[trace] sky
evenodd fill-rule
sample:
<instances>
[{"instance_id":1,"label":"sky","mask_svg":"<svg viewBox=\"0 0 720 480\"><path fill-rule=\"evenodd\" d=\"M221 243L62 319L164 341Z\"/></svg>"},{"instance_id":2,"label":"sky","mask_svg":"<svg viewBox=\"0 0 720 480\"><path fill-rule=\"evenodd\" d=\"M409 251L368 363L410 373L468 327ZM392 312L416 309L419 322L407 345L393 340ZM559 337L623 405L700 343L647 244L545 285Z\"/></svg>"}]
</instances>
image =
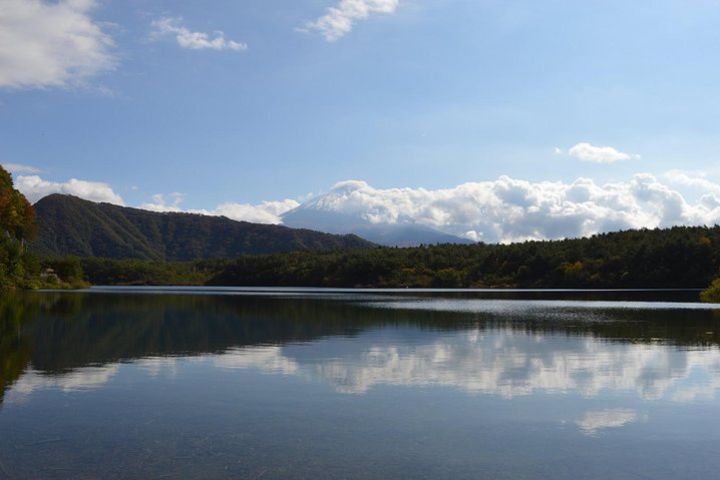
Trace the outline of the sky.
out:
<instances>
[{"instance_id":1,"label":"sky","mask_svg":"<svg viewBox=\"0 0 720 480\"><path fill-rule=\"evenodd\" d=\"M720 71L720 0L525 0L208 0L203 2L128 0L0 0L0 159L32 202L55 191L95 200L159 210L188 210L270 223L281 223L281 213L319 195L330 195L323 208L354 213L369 222L414 222L474 239L500 241L585 235L611 229L716 223L720 217L720 130L718 126Z\"/></svg>"}]
</instances>

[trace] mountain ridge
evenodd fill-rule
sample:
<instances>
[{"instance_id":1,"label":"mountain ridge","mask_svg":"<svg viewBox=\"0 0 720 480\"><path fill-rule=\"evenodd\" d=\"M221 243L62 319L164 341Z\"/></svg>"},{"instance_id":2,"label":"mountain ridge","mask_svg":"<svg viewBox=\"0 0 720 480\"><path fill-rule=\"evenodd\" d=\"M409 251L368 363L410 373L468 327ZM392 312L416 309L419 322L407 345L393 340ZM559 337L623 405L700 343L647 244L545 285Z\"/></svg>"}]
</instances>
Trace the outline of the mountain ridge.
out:
<instances>
[{"instance_id":1,"label":"mountain ridge","mask_svg":"<svg viewBox=\"0 0 720 480\"><path fill-rule=\"evenodd\" d=\"M233 258L242 255L287 252L297 250L319 250L371 248L374 244L355 235L338 235L278 225L258 224L233 220L226 217L217 217L191 213L169 212L156 212L106 203L96 203L70 195L52 194L41 199L34 204L39 228L38 237L30 246L36 253L47 256L68 255L122 259L165 260L191 260Z\"/></svg>"}]
</instances>

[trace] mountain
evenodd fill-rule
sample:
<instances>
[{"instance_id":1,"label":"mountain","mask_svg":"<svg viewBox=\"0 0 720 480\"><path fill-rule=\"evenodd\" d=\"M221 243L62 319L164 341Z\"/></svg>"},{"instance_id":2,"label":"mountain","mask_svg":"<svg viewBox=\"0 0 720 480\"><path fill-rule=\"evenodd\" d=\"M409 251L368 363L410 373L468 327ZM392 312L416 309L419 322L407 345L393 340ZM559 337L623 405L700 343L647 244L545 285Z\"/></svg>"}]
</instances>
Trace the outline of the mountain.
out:
<instances>
[{"instance_id":1,"label":"mountain","mask_svg":"<svg viewBox=\"0 0 720 480\"><path fill-rule=\"evenodd\" d=\"M475 243L471 240L448 234L427 227L409 224L371 223L360 216L336 212L323 208L321 203L312 201L304 204L282 215L283 223L287 226L297 228L311 228L315 230L337 234L346 234L353 233L380 245L407 247L448 243L468 244Z\"/></svg>"},{"instance_id":2,"label":"mountain","mask_svg":"<svg viewBox=\"0 0 720 480\"><path fill-rule=\"evenodd\" d=\"M219 258L232 258L241 255L285 252L297 250L320 250L370 248L373 244L355 235L336 235L303 229L295 229L282 226L233 221L227 218L183 213L160 213L103 203L95 203L72 196L56 194L43 198L34 205L39 228L38 236L31 246L40 255L73 255L84 257L128 258L154 260L193 260Z\"/></svg>"}]
</instances>

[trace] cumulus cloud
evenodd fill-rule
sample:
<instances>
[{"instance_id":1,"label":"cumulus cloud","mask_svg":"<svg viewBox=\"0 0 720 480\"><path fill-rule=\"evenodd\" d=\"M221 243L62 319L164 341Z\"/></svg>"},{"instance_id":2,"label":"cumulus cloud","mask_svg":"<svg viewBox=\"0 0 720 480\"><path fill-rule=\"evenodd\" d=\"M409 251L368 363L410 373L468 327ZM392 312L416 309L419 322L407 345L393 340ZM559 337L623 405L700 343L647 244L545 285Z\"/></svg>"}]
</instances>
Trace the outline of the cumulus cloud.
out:
<instances>
[{"instance_id":1,"label":"cumulus cloud","mask_svg":"<svg viewBox=\"0 0 720 480\"><path fill-rule=\"evenodd\" d=\"M623 161L633 159L639 159L641 155L625 153L609 146L596 146L586 142L582 142L575 145L567 151L570 156L586 162L603 163L614 163L618 161Z\"/></svg>"},{"instance_id":2,"label":"cumulus cloud","mask_svg":"<svg viewBox=\"0 0 720 480\"><path fill-rule=\"evenodd\" d=\"M342 0L336 5L328 8L325 14L316 20L306 23L304 31L317 31L328 41L332 42L337 40L350 32L357 21L364 20L368 18L371 14L380 13L394 13L399 4L399 0Z\"/></svg>"},{"instance_id":3,"label":"cumulus cloud","mask_svg":"<svg viewBox=\"0 0 720 480\"><path fill-rule=\"evenodd\" d=\"M116 63L110 51L113 45L112 39L104 32L100 24L91 18L90 13L96 5L96 0L62 0L53 2L42 0L3 0L0 4L0 87L25 88L55 87L76 84L100 72L112 69Z\"/></svg>"},{"instance_id":4,"label":"cumulus cloud","mask_svg":"<svg viewBox=\"0 0 720 480\"><path fill-rule=\"evenodd\" d=\"M15 174L36 174L41 172L41 170L35 167L27 165L14 163L6 163L1 166L10 173Z\"/></svg>"},{"instance_id":5,"label":"cumulus cloud","mask_svg":"<svg viewBox=\"0 0 720 480\"><path fill-rule=\"evenodd\" d=\"M649 174L638 174L626 181L599 185L590 179L580 178L572 182L531 182L503 176L496 180L463 184L453 188L436 190L405 188L377 189L365 182L352 180L338 183L329 192L304 203L297 211L316 213L342 214L332 218L355 224L417 225L432 228L446 233L489 242L507 242L537 239L554 239L587 236L597 233L625 229L667 227L675 225L710 225L720 222L720 200L712 191L718 186L711 182L705 185L707 192L700 201L690 203L680 193Z\"/></svg>"},{"instance_id":6,"label":"cumulus cloud","mask_svg":"<svg viewBox=\"0 0 720 480\"><path fill-rule=\"evenodd\" d=\"M123 199L106 183L72 179L66 182L54 182L45 180L36 175L29 175L25 176L18 176L15 180L15 187L26 196L31 203L34 203L45 196L56 193L71 195L79 197L90 201L111 203L118 205L124 205Z\"/></svg>"},{"instance_id":7,"label":"cumulus cloud","mask_svg":"<svg viewBox=\"0 0 720 480\"><path fill-rule=\"evenodd\" d=\"M299 202L289 199L274 201L265 201L255 205L246 203L235 203L229 202L220 204L214 209L182 209L181 204L184 199L184 194L175 192L166 197L161 194L153 195L152 202L141 204L139 208L159 212L178 212L193 213L214 216L223 216L238 221L269 224L279 224L283 222L280 215L299 206Z\"/></svg>"},{"instance_id":8,"label":"cumulus cloud","mask_svg":"<svg viewBox=\"0 0 720 480\"><path fill-rule=\"evenodd\" d=\"M208 49L220 51L225 50L240 51L247 50L247 44L226 39L222 31L217 31L213 32L213 36L207 33L201 32L194 32L183 26L180 18L174 18L166 17L152 22L154 29L153 36L154 38L170 35L174 36L179 46L186 49L197 50L204 50Z\"/></svg>"}]
</instances>

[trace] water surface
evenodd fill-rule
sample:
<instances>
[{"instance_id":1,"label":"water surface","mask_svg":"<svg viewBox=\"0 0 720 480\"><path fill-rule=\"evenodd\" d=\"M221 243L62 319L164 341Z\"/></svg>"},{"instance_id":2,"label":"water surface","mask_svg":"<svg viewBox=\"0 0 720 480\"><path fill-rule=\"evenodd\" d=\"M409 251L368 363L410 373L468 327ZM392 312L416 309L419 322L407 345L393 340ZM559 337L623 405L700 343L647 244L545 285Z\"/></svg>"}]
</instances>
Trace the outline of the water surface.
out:
<instances>
[{"instance_id":1,"label":"water surface","mask_svg":"<svg viewBox=\"0 0 720 480\"><path fill-rule=\"evenodd\" d=\"M339 478L636 479L715 478L720 465L717 453L720 442L720 310L696 303L697 292L592 292L362 291L290 289L98 289L80 293L41 292L0 298L0 478Z\"/></svg>"}]
</instances>

